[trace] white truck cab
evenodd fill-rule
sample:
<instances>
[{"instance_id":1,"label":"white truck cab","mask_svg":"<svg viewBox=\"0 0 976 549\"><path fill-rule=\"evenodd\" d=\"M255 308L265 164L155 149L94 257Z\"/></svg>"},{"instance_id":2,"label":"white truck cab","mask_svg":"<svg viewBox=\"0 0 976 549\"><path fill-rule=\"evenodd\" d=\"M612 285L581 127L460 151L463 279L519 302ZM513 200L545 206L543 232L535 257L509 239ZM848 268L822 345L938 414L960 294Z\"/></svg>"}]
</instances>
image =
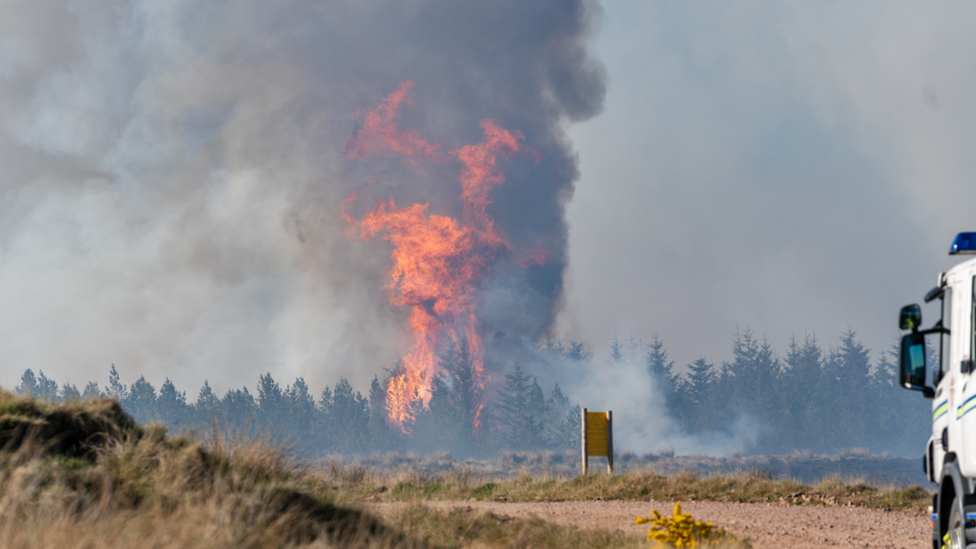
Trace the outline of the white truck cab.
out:
<instances>
[{"instance_id":1,"label":"white truck cab","mask_svg":"<svg viewBox=\"0 0 976 549\"><path fill-rule=\"evenodd\" d=\"M924 459L927 477L939 486L932 505L933 549L970 547L976 549L976 368L973 363L976 352L976 258L957 264L946 273L940 273L937 286L924 297L926 302L939 300L941 304L941 317L932 328L921 330L921 309L916 303L902 308L899 323L902 330L912 330L902 338L899 365L901 385L908 389L921 391L925 397L932 399L932 435L928 442ZM976 254L976 233L959 233L950 249L950 255ZM938 336L939 364L929 364L925 338L928 334Z\"/></svg>"}]
</instances>

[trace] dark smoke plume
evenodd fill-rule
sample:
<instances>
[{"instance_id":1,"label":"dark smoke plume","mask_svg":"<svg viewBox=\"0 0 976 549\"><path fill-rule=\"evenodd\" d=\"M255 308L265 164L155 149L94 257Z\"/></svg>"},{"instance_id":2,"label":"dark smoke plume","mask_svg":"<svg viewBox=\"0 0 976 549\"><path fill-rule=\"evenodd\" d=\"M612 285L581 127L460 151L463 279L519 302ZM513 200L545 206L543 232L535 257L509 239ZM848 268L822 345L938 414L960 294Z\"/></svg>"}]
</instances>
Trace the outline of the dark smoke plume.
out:
<instances>
[{"instance_id":1,"label":"dark smoke plume","mask_svg":"<svg viewBox=\"0 0 976 549\"><path fill-rule=\"evenodd\" d=\"M563 211L578 175L575 156L563 128L600 112L605 90L604 71L586 49L599 8L589 0L460 2L440 1L211 1L12 0L0 7L0 160L0 297L4 363L40 368L67 381L99 378L112 361L128 376L171 377L179 386L199 386L206 377L217 390L239 385L269 370L284 378L303 376L316 388L343 374L360 388L392 361L404 344L404 312L388 304L382 287L389 259L389 248L351 244L342 237L341 201L356 189L367 199L395 197L398 203L431 202L431 212L454 216L460 212L455 166L411 167L394 158L367 164L348 162L344 147L359 123L357 115L409 80L416 84L401 123L450 149L480 140L482 118L521 133L537 155L512 158L504 167L507 184L493 191L492 216L514 246L546 249L546 264L497 272L485 289L481 312L489 368L499 368L550 325L559 303L568 240Z\"/></svg>"}]
</instances>

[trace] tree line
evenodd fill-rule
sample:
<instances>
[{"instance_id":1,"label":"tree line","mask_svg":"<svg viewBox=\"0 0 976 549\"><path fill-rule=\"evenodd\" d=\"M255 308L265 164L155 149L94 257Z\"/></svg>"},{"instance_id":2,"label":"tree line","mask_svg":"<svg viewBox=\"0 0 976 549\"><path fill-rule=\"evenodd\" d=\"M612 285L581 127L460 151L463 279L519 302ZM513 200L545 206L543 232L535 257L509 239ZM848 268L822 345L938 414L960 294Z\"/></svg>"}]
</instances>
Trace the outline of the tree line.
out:
<instances>
[{"instance_id":1,"label":"tree line","mask_svg":"<svg viewBox=\"0 0 976 549\"><path fill-rule=\"evenodd\" d=\"M791 340L784 355L778 354L767 340L758 338L748 329L733 339L731 360L716 364L703 357L691 362L684 373L677 373L658 337L645 346L623 345L616 341L610 343L618 360L628 353L640 353L654 382L666 388L667 407L686 432L700 434L716 431L730 432L739 418L747 417L758 425L758 436L749 453L783 454L798 450L828 453L851 448L867 448L873 452L912 456L920 453L931 432L930 414L931 403L916 392L905 390L898 385L897 351L894 347L882 350L871 361L871 352L857 339L854 330L847 329L835 344L824 348L814 336Z\"/></svg>"},{"instance_id":2,"label":"tree line","mask_svg":"<svg viewBox=\"0 0 976 549\"><path fill-rule=\"evenodd\" d=\"M501 450L563 450L579 447L579 406L572 406L557 384L546 395L536 379L515 363L493 402L479 409L482 399L473 390L459 391L451 387L469 388L474 368L466 346L451 348L440 361L445 375L434 380L432 395L427 407L420 407L407 432L387 422L385 383L375 376L365 397L343 377L315 398L302 377L283 387L269 373L260 376L253 394L248 388L230 389L220 398L206 380L193 403L167 378L158 390L143 375L127 387L113 364L109 371L109 383L103 388L91 381L81 390L69 383L61 384L27 368L14 392L54 402L107 397L117 398L124 410L140 423L160 422L173 430L205 429L215 425L249 435L267 434L289 444L305 455L326 453L417 452L447 451L456 457L497 454Z\"/></svg>"},{"instance_id":3,"label":"tree line","mask_svg":"<svg viewBox=\"0 0 976 549\"><path fill-rule=\"evenodd\" d=\"M253 394L246 386L218 396L205 380L193 403L167 378L158 389L143 377L126 386L113 364L106 387L90 382L81 390L69 383L59 384L41 373L25 370L15 392L54 401L114 396L139 423L160 422L172 429L197 429L216 424L254 434L267 433L290 443L303 453L343 453L448 451L456 457L493 455L503 450L576 450L580 443L580 407L568 399L557 382L545 390L520 362L513 363L494 394L485 395L471 382L475 372L464 342L447 350L441 358L442 376L435 378L428 407L419 407L407 433L387 422L385 380L375 375L365 396L343 378L314 397L303 377L283 387L269 373L260 376ZM781 454L803 449L825 454L852 447L865 447L875 452L916 455L929 434L928 401L899 387L890 349L879 353L874 361L851 329L841 335L836 345L823 348L814 336L791 342L782 356L767 342L747 330L734 337L731 360L716 364L702 356L679 373L657 335L646 344L634 339L611 339L609 368L624 361L641 361L648 373L648 398L662 398L672 419L687 433L705 435L734 430L736 421L746 416L757 428L758 435L748 453ZM538 347L539 356L549 361L574 361L588 368L595 360L585 344L546 339Z\"/></svg>"}]
</instances>

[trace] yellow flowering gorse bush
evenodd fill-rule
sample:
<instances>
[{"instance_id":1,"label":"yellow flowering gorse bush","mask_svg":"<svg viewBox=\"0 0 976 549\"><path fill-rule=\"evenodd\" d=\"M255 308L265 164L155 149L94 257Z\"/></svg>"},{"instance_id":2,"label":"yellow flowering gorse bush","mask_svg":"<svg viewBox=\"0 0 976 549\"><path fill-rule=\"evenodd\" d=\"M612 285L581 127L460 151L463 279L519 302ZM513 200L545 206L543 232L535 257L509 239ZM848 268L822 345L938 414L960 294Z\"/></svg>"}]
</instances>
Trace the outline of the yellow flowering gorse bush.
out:
<instances>
[{"instance_id":1,"label":"yellow flowering gorse bush","mask_svg":"<svg viewBox=\"0 0 976 549\"><path fill-rule=\"evenodd\" d=\"M715 526L710 522L695 521L690 514L681 512L681 502L675 504L673 518L666 517L656 510L653 511L653 517L639 517L635 519L636 524L652 523L646 540L657 541L660 547L690 548L699 545L702 541L719 539L730 536L725 530Z\"/></svg>"}]
</instances>

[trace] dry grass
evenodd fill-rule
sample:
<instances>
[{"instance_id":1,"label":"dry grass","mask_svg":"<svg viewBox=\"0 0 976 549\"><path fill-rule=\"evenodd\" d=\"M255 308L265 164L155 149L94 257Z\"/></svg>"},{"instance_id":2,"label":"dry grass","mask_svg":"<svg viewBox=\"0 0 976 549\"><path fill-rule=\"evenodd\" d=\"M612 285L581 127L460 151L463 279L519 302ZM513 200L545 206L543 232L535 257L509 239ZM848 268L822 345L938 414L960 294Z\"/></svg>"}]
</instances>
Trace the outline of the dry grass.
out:
<instances>
[{"instance_id":1,"label":"dry grass","mask_svg":"<svg viewBox=\"0 0 976 549\"><path fill-rule=\"evenodd\" d=\"M363 511L352 486L372 486L383 480L363 468L333 462L319 469L295 460L290 452L263 439L253 440L212 434L203 440L167 436L162 427L137 427L111 399L51 406L0 391L0 548L58 547L63 548L168 548L201 547L271 548L327 547L402 548L427 547L641 547L641 538L616 532L559 527L539 520L516 520L482 512L437 512L417 503L388 517L378 518ZM398 482L431 486L435 479L424 473L403 469ZM472 477L462 470L452 477L453 486L472 486Z\"/></svg>"},{"instance_id":2,"label":"dry grass","mask_svg":"<svg viewBox=\"0 0 976 549\"><path fill-rule=\"evenodd\" d=\"M638 473L650 470L666 476L674 475L691 471L702 477L763 473L773 478L790 478L805 484L815 484L826 478L837 476L844 478L865 479L874 484L909 485L915 483L927 483L919 460L872 455L868 450L855 448L832 454L818 455L808 451L797 451L790 455L777 456L737 455L727 456L689 455L679 456L670 450L639 455L632 452L625 452L617 456L615 467L617 474ZM493 481L513 479L524 472L537 479L544 478L568 479L578 475L580 468L579 450L563 452L544 451L526 452L504 452L495 459L456 459L445 453L410 456L392 453L351 456L331 456L336 462L366 467L371 471L389 475L405 468L422 470L434 474L465 467L473 475ZM602 458L591 458L591 471L605 470Z\"/></svg>"},{"instance_id":3,"label":"dry grass","mask_svg":"<svg viewBox=\"0 0 976 549\"><path fill-rule=\"evenodd\" d=\"M468 472L444 471L434 474L402 469L396 474L365 473L362 481L344 486L344 490L359 499L411 501L438 500L486 500L515 502L611 500L664 501L775 502L786 504L847 505L894 509L911 509L922 512L931 501L931 491L919 485L900 486L894 484L870 483L860 479L846 480L833 476L813 485L807 485L788 479L777 479L766 470L745 471L733 474L700 476L692 472L662 475L650 470L619 475L593 474L568 478L534 477L524 472L516 478L498 481Z\"/></svg>"}]
</instances>

